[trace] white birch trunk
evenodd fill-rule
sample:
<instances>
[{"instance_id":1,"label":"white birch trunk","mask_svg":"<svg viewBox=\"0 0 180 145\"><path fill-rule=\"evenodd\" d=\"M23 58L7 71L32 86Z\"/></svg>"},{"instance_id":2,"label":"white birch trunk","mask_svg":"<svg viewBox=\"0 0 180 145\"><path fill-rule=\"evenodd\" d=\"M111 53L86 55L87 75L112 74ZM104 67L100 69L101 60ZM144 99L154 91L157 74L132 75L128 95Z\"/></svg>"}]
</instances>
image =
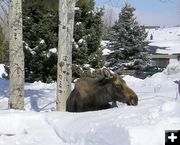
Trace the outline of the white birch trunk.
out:
<instances>
[{"instance_id":1,"label":"white birch trunk","mask_svg":"<svg viewBox=\"0 0 180 145\"><path fill-rule=\"evenodd\" d=\"M9 38L10 64L10 91L9 108L16 109L24 109L24 55L23 51L22 34L22 1L20 0L10 0L9 3Z\"/></svg>"},{"instance_id":2,"label":"white birch trunk","mask_svg":"<svg viewBox=\"0 0 180 145\"><path fill-rule=\"evenodd\" d=\"M67 94L68 94L67 97L70 95L71 91L72 74L72 48L73 39L74 27L74 22L75 10L75 6L76 0L68 0L68 17L67 21L68 27L67 31L68 31L67 39L68 43L67 42L68 53L66 54L69 54L69 62L67 63L71 64L71 66L70 64L67 68L67 70L69 73L70 74L68 78L69 79L68 83L68 87L69 87L67 91L68 91Z\"/></svg>"},{"instance_id":3,"label":"white birch trunk","mask_svg":"<svg viewBox=\"0 0 180 145\"><path fill-rule=\"evenodd\" d=\"M59 0L59 31L58 54L58 59L57 70L58 68L57 77L57 98L56 105L57 111L66 111L66 101L71 91L72 70L72 44L74 24L74 16L75 4L75 0Z\"/></svg>"},{"instance_id":4,"label":"white birch trunk","mask_svg":"<svg viewBox=\"0 0 180 145\"><path fill-rule=\"evenodd\" d=\"M59 0L59 34L58 39L59 37L58 46L58 54L57 73L57 96L56 107L57 111L66 111L66 99L68 86L67 85L67 74L66 70L67 60L69 59L67 55L67 19L67 0Z\"/></svg>"}]
</instances>

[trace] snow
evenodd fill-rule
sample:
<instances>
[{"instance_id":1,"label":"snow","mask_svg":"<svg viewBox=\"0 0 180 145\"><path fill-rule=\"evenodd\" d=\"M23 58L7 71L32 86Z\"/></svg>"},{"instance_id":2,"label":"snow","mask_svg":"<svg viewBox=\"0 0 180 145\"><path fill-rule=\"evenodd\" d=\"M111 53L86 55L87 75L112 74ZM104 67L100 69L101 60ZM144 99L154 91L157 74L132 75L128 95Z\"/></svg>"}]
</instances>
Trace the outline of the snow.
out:
<instances>
[{"instance_id":1,"label":"snow","mask_svg":"<svg viewBox=\"0 0 180 145\"><path fill-rule=\"evenodd\" d=\"M57 48L53 48L48 51L52 53L57 53Z\"/></svg>"},{"instance_id":2,"label":"snow","mask_svg":"<svg viewBox=\"0 0 180 145\"><path fill-rule=\"evenodd\" d=\"M83 23L81 22L77 22L76 25L81 25Z\"/></svg>"},{"instance_id":3,"label":"snow","mask_svg":"<svg viewBox=\"0 0 180 145\"><path fill-rule=\"evenodd\" d=\"M104 47L106 47L109 43L109 41L107 40L102 40L101 42L101 46Z\"/></svg>"},{"instance_id":4,"label":"snow","mask_svg":"<svg viewBox=\"0 0 180 145\"><path fill-rule=\"evenodd\" d=\"M45 42L42 38L40 42L38 43L43 44L45 43Z\"/></svg>"},{"instance_id":5,"label":"snow","mask_svg":"<svg viewBox=\"0 0 180 145\"><path fill-rule=\"evenodd\" d=\"M4 74L5 75L7 76L7 73L5 71L4 64L0 64L0 78L2 78Z\"/></svg>"},{"instance_id":6,"label":"snow","mask_svg":"<svg viewBox=\"0 0 180 145\"><path fill-rule=\"evenodd\" d=\"M92 68L90 64L84 64L83 67L85 68L89 68L91 73L92 73L96 70L93 68Z\"/></svg>"},{"instance_id":7,"label":"snow","mask_svg":"<svg viewBox=\"0 0 180 145\"><path fill-rule=\"evenodd\" d=\"M156 53L161 54L179 54L180 52L180 27L173 27L169 28L165 28L153 29L147 30L148 32L148 38L149 40L151 33L153 36L153 40L150 40L151 43L148 45L152 46L165 47L165 49L157 49Z\"/></svg>"},{"instance_id":8,"label":"snow","mask_svg":"<svg viewBox=\"0 0 180 145\"><path fill-rule=\"evenodd\" d=\"M104 49L103 49L102 53L103 51L103 55L109 55L113 52L112 51L106 48Z\"/></svg>"},{"instance_id":9,"label":"snow","mask_svg":"<svg viewBox=\"0 0 180 145\"><path fill-rule=\"evenodd\" d=\"M84 64L85 69L86 68L90 67L90 64Z\"/></svg>"},{"instance_id":10,"label":"snow","mask_svg":"<svg viewBox=\"0 0 180 145\"><path fill-rule=\"evenodd\" d=\"M80 44L87 42L83 39L81 39L77 42Z\"/></svg>"},{"instance_id":11,"label":"snow","mask_svg":"<svg viewBox=\"0 0 180 145\"><path fill-rule=\"evenodd\" d=\"M156 53L163 54L176 54L180 53L180 40L166 40L164 43L164 40L159 40L161 41L156 41L149 44L151 46L165 47L167 49L157 49Z\"/></svg>"},{"instance_id":12,"label":"snow","mask_svg":"<svg viewBox=\"0 0 180 145\"><path fill-rule=\"evenodd\" d=\"M104 56L109 55L113 52L112 50L108 49L108 47L109 41L105 40L103 40L102 42L101 40L101 45L103 49L103 51L102 51Z\"/></svg>"},{"instance_id":13,"label":"snow","mask_svg":"<svg viewBox=\"0 0 180 145\"><path fill-rule=\"evenodd\" d=\"M32 55L35 55L37 53L32 49L30 48L26 42L25 43L24 41L26 50L29 50ZM35 48L36 50L36 47Z\"/></svg>"},{"instance_id":14,"label":"snow","mask_svg":"<svg viewBox=\"0 0 180 145\"><path fill-rule=\"evenodd\" d=\"M169 64L166 69L165 72L167 74L175 74L180 72L180 61L174 61L174 62Z\"/></svg>"},{"instance_id":15,"label":"snow","mask_svg":"<svg viewBox=\"0 0 180 145\"><path fill-rule=\"evenodd\" d=\"M57 48L56 48L49 49L49 52L47 54L48 59L51 55L51 54L56 53L57 53Z\"/></svg>"},{"instance_id":16,"label":"snow","mask_svg":"<svg viewBox=\"0 0 180 145\"><path fill-rule=\"evenodd\" d=\"M148 38L150 38L151 33L153 36L153 40L159 41L160 40L175 40L180 39L180 27L169 27L171 28L167 28L151 29L147 30L148 32Z\"/></svg>"},{"instance_id":17,"label":"snow","mask_svg":"<svg viewBox=\"0 0 180 145\"><path fill-rule=\"evenodd\" d=\"M129 76L125 76L124 79L127 83L139 96L139 102L138 106L127 106L126 104L118 103L118 108L114 108L105 110L81 113L55 112L56 88L56 83L47 84L41 82L25 83L25 111L8 110L8 93L9 81L1 78L0 81L0 145L76 145L165 145L165 130L180 129L180 97L176 101L177 89L177 84L174 83L175 80L180 80L179 62L174 62L168 66L164 72L158 73L150 77L143 80ZM0 74L4 73L3 65L0 65Z\"/></svg>"}]
</instances>

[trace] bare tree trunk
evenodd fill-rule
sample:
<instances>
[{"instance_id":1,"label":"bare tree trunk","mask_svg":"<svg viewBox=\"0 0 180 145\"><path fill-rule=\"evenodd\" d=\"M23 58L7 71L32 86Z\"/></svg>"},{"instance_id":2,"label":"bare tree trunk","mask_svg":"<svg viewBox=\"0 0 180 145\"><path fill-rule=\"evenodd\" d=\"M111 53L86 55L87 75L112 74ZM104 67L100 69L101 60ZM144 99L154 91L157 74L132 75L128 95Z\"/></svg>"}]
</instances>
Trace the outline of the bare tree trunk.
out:
<instances>
[{"instance_id":1,"label":"bare tree trunk","mask_svg":"<svg viewBox=\"0 0 180 145\"><path fill-rule=\"evenodd\" d=\"M57 77L57 98L56 105L57 111L66 111L66 101L71 91L72 70L72 44L74 24L74 16L75 4L75 0L60 0L59 3L59 32L58 55L58 59L57 70L58 68Z\"/></svg>"},{"instance_id":2,"label":"bare tree trunk","mask_svg":"<svg viewBox=\"0 0 180 145\"><path fill-rule=\"evenodd\" d=\"M10 0L9 3L9 38L10 64L10 91L9 108L14 109L24 109L24 55L23 51L22 34L22 1L20 0Z\"/></svg>"},{"instance_id":3,"label":"bare tree trunk","mask_svg":"<svg viewBox=\"0 0 180 145\"><path fill-rule=\"evenodd\" d=\"M73 40L74 26L74 22L75 10L75 6L76 0L68 0L68 20L67 25L68 23L68 30L67 28L68 32L67 38L68 44L67 42L68 53L66 54L69 54L69 64L71 64L71 65L67 67L67 69L70 75L69 75L68 79L69 79L68 83L68 87L69 87L67 91L70 91L66 93L68 94L67 98L70 95L71 91L72 74L72 46Z\"/></svg>"},{"instance_id":4,"label":"bare tree trunk","mask_svg":"<svg viewBox=\"0 0 180 145\"><path fill-rule=\"evenodd\" d=\"M67 84L67 75L69 75L66 71L67 60L70 58L68 58L67 49L67 15L68 11L67 6L67 0L59 0L59 34L58 39L59 37L58 44L58 54L57 73L57 96L56 107L57 111L66 111L66 100L68 87Z\"/></svg>"}]
</instances>

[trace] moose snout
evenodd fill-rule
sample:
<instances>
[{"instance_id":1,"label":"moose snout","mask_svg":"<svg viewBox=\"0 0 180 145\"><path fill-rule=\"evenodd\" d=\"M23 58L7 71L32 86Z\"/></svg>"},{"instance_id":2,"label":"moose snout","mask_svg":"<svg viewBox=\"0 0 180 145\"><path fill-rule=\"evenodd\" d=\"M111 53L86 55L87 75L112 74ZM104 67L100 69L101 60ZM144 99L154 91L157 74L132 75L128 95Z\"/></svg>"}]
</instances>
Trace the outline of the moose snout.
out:
<instances>
[{"instance_id":1,"label":"moose snout","mask_svg":"<svg viewBox=\"0 0 180 145\"><path fill-rule=\"evenodd\" d=\"M136 106L137 104L138 106L138 98L136 94L135 96L131 96L130 99L130 105Z\"/></svg>"},{"instance_id":2,"label":"moose snout","mask_svg":"<svg viewBox=\"0 0 180 145\"><path fill-rule=\"evenodd\" d=\"M127 104L127 105L131 105L135 106L138 105L138 96L137 95L132 89L128 88L127 90L129 90L124 94L126 94L126 98L125 96L126 99L125 99Z\"/></svg>"}]
</instances>

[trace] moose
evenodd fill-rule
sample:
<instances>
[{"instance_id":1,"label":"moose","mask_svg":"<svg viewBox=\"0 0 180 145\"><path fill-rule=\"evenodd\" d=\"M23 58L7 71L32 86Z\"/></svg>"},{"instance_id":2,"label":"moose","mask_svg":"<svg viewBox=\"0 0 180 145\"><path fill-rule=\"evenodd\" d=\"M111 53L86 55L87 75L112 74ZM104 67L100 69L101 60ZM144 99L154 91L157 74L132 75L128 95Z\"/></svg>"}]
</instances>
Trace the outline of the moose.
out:
<instances>
[{"instance_id":1,"label":"moose","mask_svg":"<svg viewBox=\"0 0 180 145\"><path fill-rule=\"evenodd\" d=\"M116 101L122 102L128 104L126 105L131 105L136 106L138 103L138 97L134 91L130 88L128 87L126 83L122 78L122 76L117 74L118 73L113 73L109 70L107 68L103 68L102 71L102 77L99 79L84 77L86 78L81 78L76 81L75 86L67 100L66 105L66 110L70 112L77 112L92 111L106 109L110 108L117 107ZM109 103L112 102L112 104Z\"/></svg>"}]
</instances>

